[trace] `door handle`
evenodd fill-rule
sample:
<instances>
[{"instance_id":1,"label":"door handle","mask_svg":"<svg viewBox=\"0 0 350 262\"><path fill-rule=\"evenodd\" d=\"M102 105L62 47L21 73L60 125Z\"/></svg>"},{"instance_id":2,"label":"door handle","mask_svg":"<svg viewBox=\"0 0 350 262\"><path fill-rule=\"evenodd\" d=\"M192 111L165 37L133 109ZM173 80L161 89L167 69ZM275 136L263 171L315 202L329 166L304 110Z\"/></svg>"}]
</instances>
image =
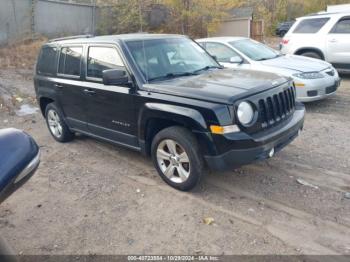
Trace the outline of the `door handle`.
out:
<instances>
[{"instance_id":1,"label":"door handle","mask_svg":"<svg viewBox=\"0 0 350 262\"><path fill-rule=\"evenodd\" d=\"M337 43L337 39L330 39L329 42L335 43L336 41Z\"/></svg>"},{"instance_id":2,"label":"door handle","mask_svg":"<svg viewBox=\"0 0 350 262\"><path fill-rule=\"evenodd\" d=\"M59 84L54 84L55 87L59 88L63 88L63 85Z\"/></svg>"},{"instance_id":3,"label":"door handle","mask_svg":"<svg viewBox=\"0 0 350 262\"><path fill-rule=\"evenodd\" d=\"M90 95L94 95L96 92L90 89L84 89L84 91L85 93Z\"/></svg>"}]
</instances>

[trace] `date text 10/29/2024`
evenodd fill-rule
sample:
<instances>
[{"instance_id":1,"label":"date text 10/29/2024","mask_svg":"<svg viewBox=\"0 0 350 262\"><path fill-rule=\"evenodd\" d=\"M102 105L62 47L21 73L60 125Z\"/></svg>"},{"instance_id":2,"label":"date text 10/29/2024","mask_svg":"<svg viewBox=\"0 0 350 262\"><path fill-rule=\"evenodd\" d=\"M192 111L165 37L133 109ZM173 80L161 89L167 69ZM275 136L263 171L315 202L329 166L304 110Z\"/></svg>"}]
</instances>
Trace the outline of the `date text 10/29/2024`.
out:
<instances>
[{"instance_id":1,"label":"date text 10/29/2024","mask_svg":"<svg viewBox=\"0 0 350 262\"><path fill-rule=\"evenodd\" d=\"M183 256L179 255L175 256L169 255L162 256L162 255L153 255L147 256L148 255L144 255L140 256L129 256L127 257L128 261L218 261L220 257L214 256L203 255L191 256Z\"/></svg>"}]
</instances>

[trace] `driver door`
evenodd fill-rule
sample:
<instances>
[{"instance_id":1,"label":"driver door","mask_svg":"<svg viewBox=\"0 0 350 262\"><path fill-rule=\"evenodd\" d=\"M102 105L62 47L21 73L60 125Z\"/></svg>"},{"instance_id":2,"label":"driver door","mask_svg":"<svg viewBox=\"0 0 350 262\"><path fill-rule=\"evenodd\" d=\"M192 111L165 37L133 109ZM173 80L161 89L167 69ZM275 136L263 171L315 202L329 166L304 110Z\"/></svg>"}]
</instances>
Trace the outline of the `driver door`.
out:
<instances>
[{"instance_id":1,"label":"driver door","mask_svg":"<svg viewBox=\"0 0 350 262\"><path fill-rule=\"evenodd\" d=\"M87 104L86 117L87 119L89 132L93 135L135 148L138 147L136 120L134 104L134 94L129 86L104 85L102 81L102 71L109 69L119 69L125 67L125 65L118 49L113 45L92 45L87 48L86 71L86 80L84 83L84 88Z\"/></svg>"}]
</instances>

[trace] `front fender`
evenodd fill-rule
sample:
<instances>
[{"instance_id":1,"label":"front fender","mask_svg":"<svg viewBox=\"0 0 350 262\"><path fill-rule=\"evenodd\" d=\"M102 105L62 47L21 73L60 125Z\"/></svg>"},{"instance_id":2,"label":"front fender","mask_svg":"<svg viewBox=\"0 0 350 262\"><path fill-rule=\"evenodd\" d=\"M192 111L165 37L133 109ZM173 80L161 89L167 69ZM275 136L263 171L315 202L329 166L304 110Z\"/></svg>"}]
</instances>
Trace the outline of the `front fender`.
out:
<instances>
[{"instance_id":1,"label":"front fender","mask_svg":"<svg viewBox=\"0 0 350 262\"><path fill-rule=\"evenodd\" d=\"M139 138L144 139L145 135L147 120L156 118L159 119L164 119L173 121L183 125L195 132L208 132L207 125L201 113L195 109L174 105L165 104L159 103L146 103L142 109L139 115L138 121L139 131Z\"/></svg>"}]
</instances>

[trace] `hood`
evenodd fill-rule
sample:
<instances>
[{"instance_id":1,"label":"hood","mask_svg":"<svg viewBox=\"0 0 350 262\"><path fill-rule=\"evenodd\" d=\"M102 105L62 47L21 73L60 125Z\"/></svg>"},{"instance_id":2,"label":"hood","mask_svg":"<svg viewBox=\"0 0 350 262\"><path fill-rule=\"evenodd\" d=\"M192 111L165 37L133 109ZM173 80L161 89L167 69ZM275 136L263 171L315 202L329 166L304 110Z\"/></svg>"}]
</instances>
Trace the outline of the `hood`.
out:
<instances>
[{"instance_id":1,"label":"hood","mask_svg":"<svg viewBox=\"0 0 350 262\"><path fill-rule=\"evenodd\" d=\"M142 87L147 91L168 94L177 96L227 104L231 104L235 101L251 94L261 92L282 84L288 81L288 79L280 75L260 71L237 69L215 69L199 75L182 77L177 78L165 81L162 81L146 84Z\"/></svg>"},{"instance_id":2,"label":"hood","mask_svg":"<svg viewBox=\"0 0 350 262\"><path fill-rule=\"evenodd\" d=\"M276 68L292 70L295 72L318 72L330 67L330 64L324 61L318 59L310 58L302 56L290 55L284 55L286 56L281 56L277 58L259 62L263 65L271 67Z\"/></svg>"}]
</instances>

